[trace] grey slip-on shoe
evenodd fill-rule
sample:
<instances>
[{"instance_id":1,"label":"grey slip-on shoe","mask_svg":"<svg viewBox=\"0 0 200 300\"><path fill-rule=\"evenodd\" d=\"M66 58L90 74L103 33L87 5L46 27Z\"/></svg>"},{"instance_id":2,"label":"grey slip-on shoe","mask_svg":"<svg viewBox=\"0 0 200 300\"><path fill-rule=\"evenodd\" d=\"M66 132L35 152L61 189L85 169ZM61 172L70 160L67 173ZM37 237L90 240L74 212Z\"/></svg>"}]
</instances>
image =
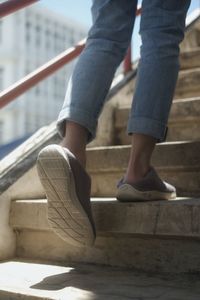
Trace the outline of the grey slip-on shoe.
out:
<instances>
[{"instance_id":1,"label":"grey slip-on shoe","mask_svg":"<svg viewBox=\"0 0 200 300\"><path fill-rule=\"evenodd\" d=\"M58 145L49 145L40 151L37 161L37 168L39 177L46 193L48 204L48 220L53 231L66 241L76 246L92 246L94 243L96 235L94 221L92 215L90 200L91 180L89 176L75 157L69 150Z\"/></svg>"},{"instance_id":2,"label":"grey slip-on shoe","mask_svg":"<svg viewBox=\"0 0 200 300\"><path fill-rule=\"evenodd\" d=\"M140 180L134 184L125 183L123 177L118 184L117 187L118 188L116 198L120 201L139 201L144 200L142 201L152 200L150 201L157 200L172 200L176 198L176 191L175 187L164 181L162 181L158 175L153 167L151 167L149 171L144 178Z\"/></svg>"}]
</instances>

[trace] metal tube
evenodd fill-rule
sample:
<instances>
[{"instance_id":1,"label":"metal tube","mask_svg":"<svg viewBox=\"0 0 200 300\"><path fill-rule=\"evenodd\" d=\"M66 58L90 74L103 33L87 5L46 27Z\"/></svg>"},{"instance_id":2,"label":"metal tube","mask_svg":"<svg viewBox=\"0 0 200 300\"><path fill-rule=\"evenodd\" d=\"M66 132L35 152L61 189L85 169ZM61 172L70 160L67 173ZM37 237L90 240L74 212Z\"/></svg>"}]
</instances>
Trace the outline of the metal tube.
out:
<instances>
[{"instance_id":1,"label":"metal tube","mask_svg":"<svg viewBox=\"0 0 200 300\"><path fill-rule=\"evenodd\" d=\"M22 79L18 81L0 93L0 109L9 103L46 78L54 73L59 69L75 58L81 53L85 46L85 40L83 40L74 47L66 50L56 57L37 69L26 76ZM5 16L24 7L39 1L40 0L10 0L0 4L0 17ZM125 73L131 70L131 48L128 49L128 55L125 59L124 66L125 64ZM137 15L141 14L141 8L139 7L136 14Z\"/></svg>"},{"instance_id":2,"label":"metal tube","mask_svg":"<svg viewBox=\"0 0 200 300\"><path fill-rule=\"evenodd\" d=\"M19 10L23 8L39 1L40 0L9 0L0 4L0 18L4 17Z\"/></svg>"},{"instance_id":3,"label":"metal tube","mask_svg":"<svg viewBox=\"0 0 200 300\"><path fill-rule=\"evenodd\" d=\"M4 107L6 105L12 101L16 98L21 95L41 81L49 76L75 58L81 53L85 45L85 39L75 46L65 51L34 71L8 88L2 92L0 94L0 108Z\"/></svg>"},{"instance_id":4,"label":"metal tube","mask_svg":"<svg viewBox=\"0 0 200 300\"><path fill-rule=\"evenodd\" d=\"M132 48L131 43L128 49L127 53L124 60L123 66L124 70L123 69L124 74L126 74L132 70ZM136 14L136 16L139 16L141 13L141 7L140 5L137 9Z\"/></svg>"}]
</instances>

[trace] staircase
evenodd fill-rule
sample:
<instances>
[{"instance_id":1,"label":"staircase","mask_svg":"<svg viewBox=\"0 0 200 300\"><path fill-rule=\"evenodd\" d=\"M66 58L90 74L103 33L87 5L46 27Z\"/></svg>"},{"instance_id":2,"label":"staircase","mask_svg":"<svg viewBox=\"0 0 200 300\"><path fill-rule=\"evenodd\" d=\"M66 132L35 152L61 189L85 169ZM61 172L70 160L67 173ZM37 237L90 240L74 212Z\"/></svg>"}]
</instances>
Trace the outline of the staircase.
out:
<instances>
[{"instance_id":1,"label":"staircase","mask_svg":"<svg viewBox=\"0 0 200 300\"><path fill-rule=\"evenodd\" d=\"M55 124L41 130L2 162L0 206L1 214L0 224L2 229L0 240L0 256L3 261L0 265L0 299L88 299L126 299L199 300L200 284L197 275L200 271L200 121L200 21L197 17L188 30L182 48L180 60L181 68L169 120L169 130L167 142L157 145L153 157L153 164L163 179L177 186L178 199L171 201L163 201L120 203L115 199L116 183L124 173L127 164L130 147L130 139L125 133L134 87L135 77L129 75L120 89L106 105L101 117L100 130L96 140L87 149L88 161L87 168L92 178L92 205L97 231L97 238L94 248L80 248L72 247L55 235L49 226L46 216L47 203L44 192L36 173L35 160L38 152L47 144L60 142L55 130ZM112 128L106 131L106 125L111 116L113 117Z\"/></svg>"}]
</instances>

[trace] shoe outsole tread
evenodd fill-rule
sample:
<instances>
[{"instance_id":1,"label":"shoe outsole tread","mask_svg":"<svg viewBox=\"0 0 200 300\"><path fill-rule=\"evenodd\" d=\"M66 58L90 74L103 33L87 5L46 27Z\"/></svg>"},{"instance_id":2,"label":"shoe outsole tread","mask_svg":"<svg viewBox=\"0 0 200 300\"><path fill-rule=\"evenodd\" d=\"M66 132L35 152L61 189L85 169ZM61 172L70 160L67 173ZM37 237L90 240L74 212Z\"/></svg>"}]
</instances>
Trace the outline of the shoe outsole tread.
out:
<instances>
[{"instance_id":1,"label":"shoe outsole tread","mask_svg":"<svg viewBox=\"0 0 200 300\"><path fill-rule=\"evenodd\" d=\"M92 226L86 212L79 201L75 189L75 184L73 174L71 170L68 158L62 149L54 146L48 146L39 153L37 164L38 174L45 190L48 202L47 212L49 225L51 226L52 230L64 240L75 246L93 246L95 238Z\"/></svg>"}]
</instances>

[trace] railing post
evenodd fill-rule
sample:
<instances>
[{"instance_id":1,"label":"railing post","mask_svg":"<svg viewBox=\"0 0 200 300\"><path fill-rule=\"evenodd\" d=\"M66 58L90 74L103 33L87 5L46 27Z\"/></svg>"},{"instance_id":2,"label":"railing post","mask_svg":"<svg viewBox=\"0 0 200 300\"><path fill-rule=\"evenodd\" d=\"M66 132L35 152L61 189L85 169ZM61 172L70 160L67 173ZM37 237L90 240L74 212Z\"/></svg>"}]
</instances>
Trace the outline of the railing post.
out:
<instances>
[{"instance_id":1,"label":"railing post","mask_svg":"<svg viewBox=\"0 0 200 300\"><path fill-rule=\"evenodd\" d=\"M132 70L132 56L131 51L132 53L131 44L128 49L127 53L124 60L124 74L126 74Z\"/></svg>"}]
</instances>

